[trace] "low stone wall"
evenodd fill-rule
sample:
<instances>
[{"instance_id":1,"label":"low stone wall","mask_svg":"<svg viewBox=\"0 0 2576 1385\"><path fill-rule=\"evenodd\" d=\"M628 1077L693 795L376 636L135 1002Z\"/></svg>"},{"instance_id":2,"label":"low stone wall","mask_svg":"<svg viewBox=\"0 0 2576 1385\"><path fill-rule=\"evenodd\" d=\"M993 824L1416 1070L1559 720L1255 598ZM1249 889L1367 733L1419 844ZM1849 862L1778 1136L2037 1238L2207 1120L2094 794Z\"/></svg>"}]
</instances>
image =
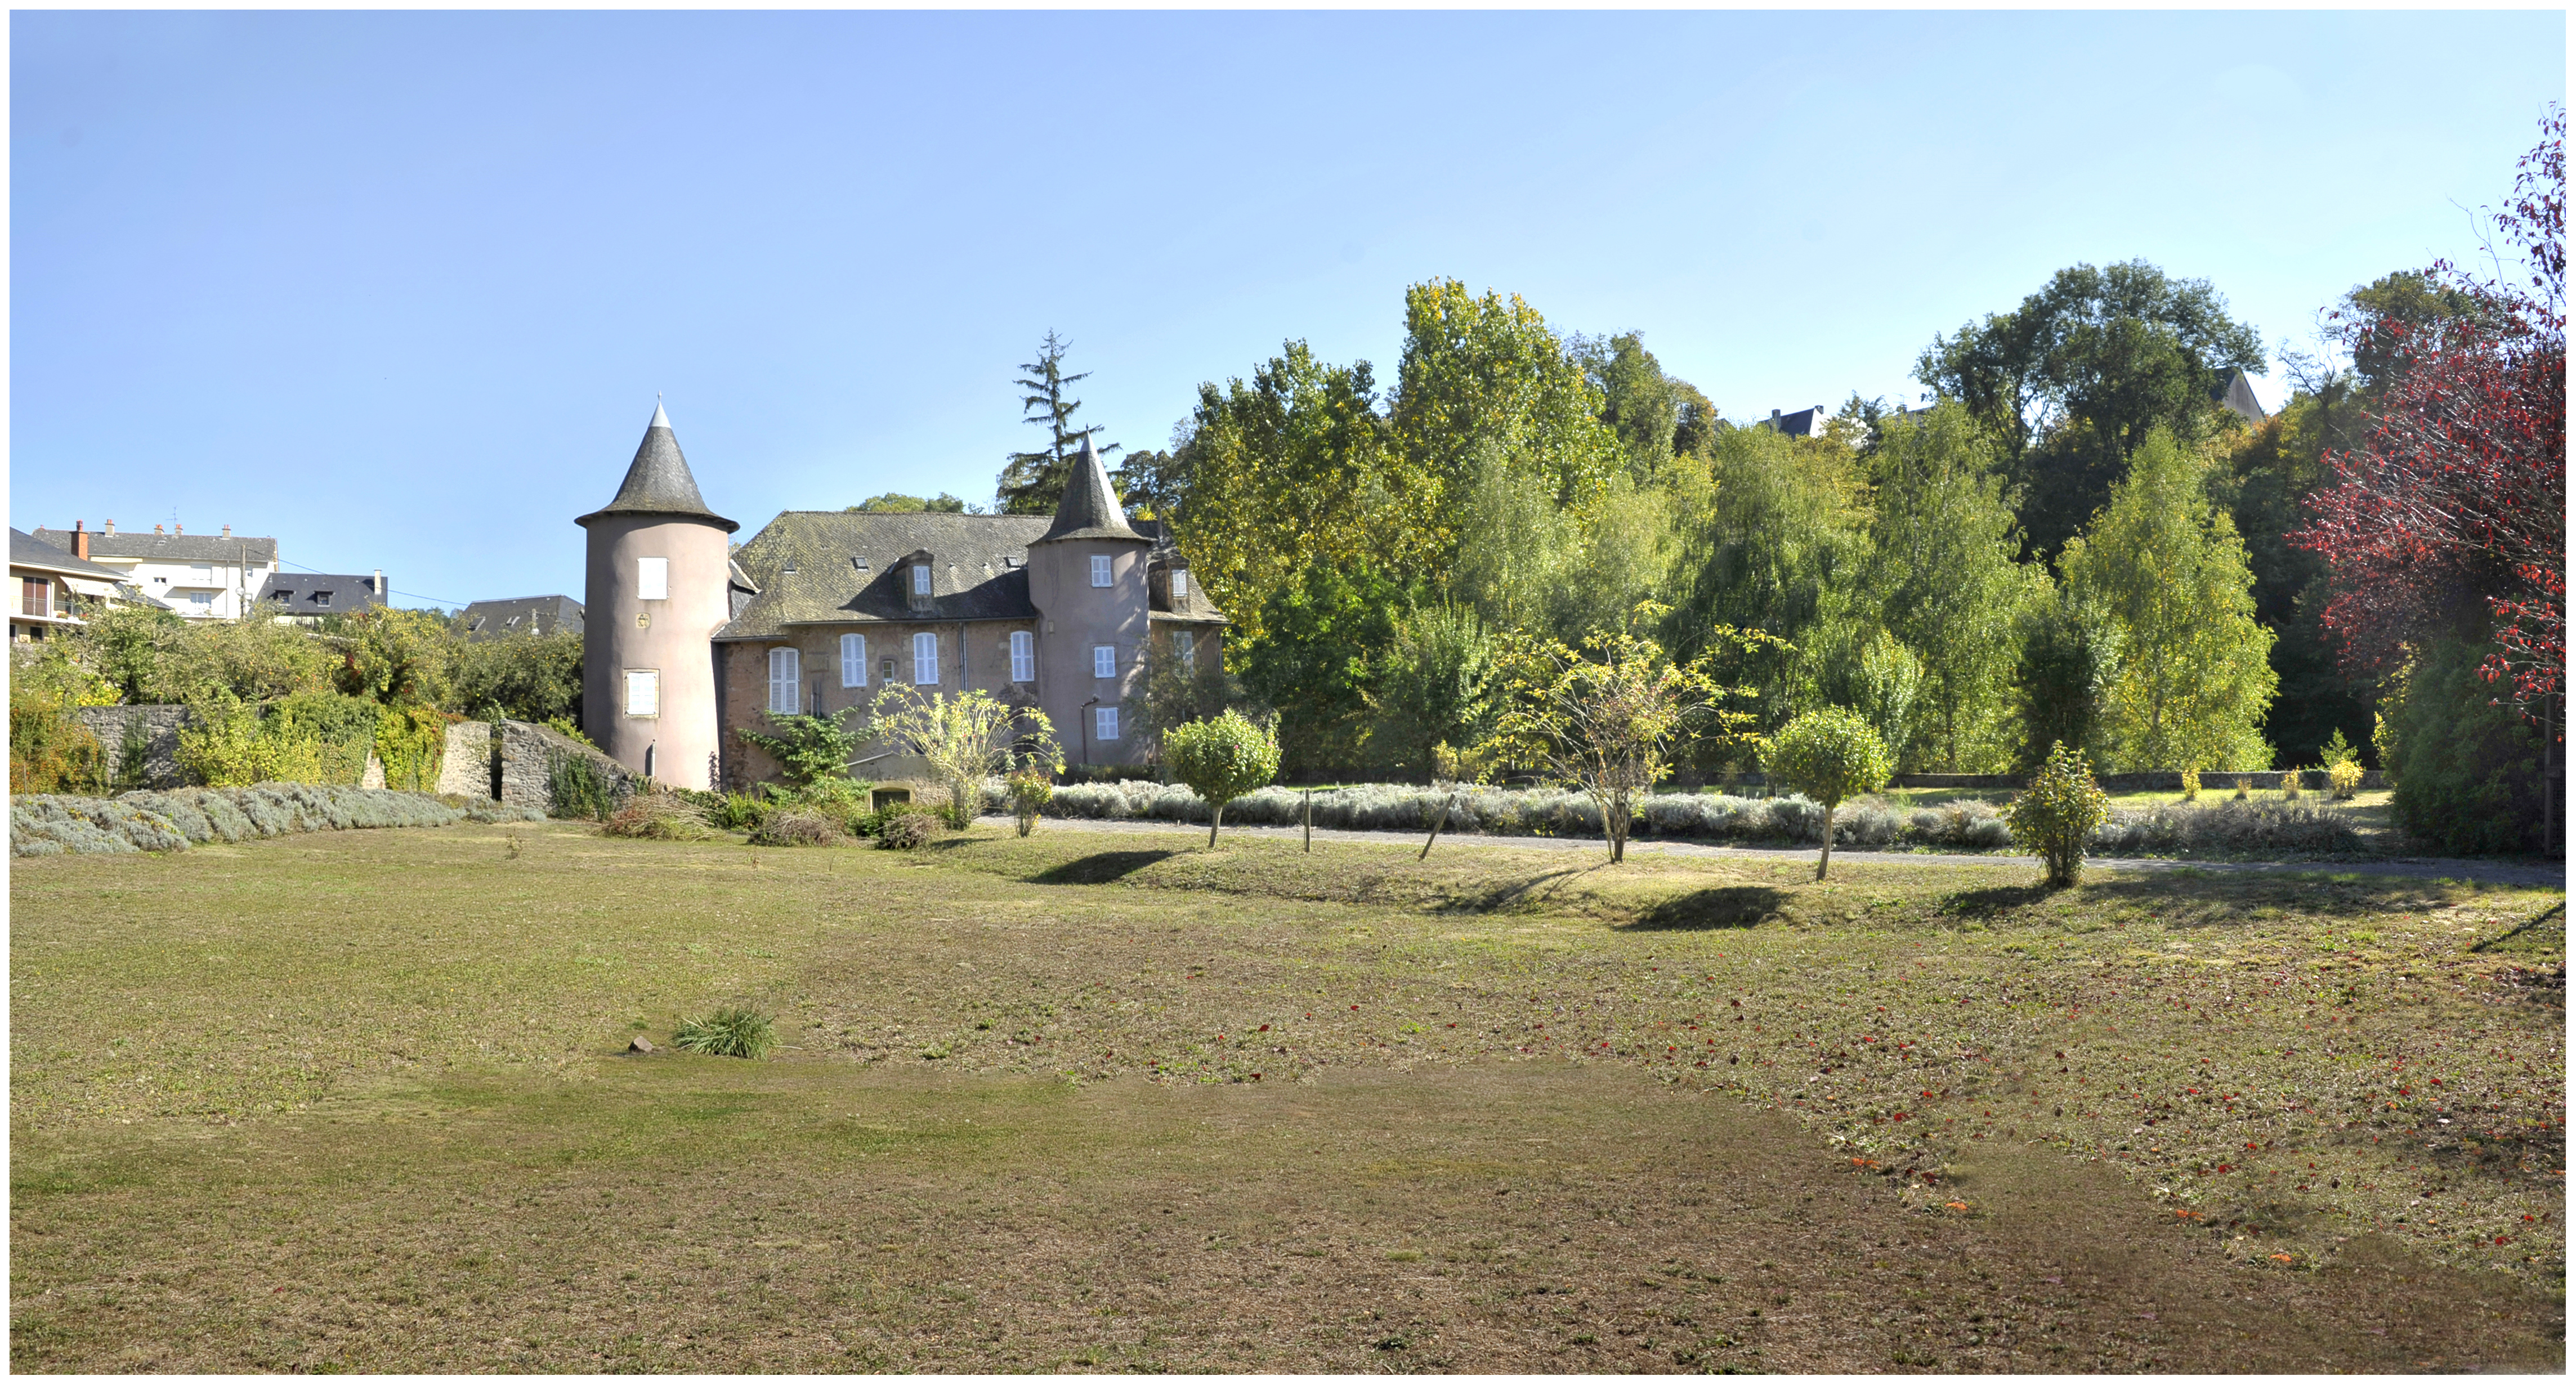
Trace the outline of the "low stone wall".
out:
<instances>
[{"instance_id":1,"label":"low stone wall","mask_svg":"<svg viewBox=\"0 0 2576 1385\"><path fill-rule=\"evenodd\" d=\"M466 721L448 726L435 793L490 799L499 799L490 724L484 722Z\"/></svg>"},{"instance_id":2,"label":"low stone wall","mask_svg":"<svg viewBox=\"0 0 2576 1385\"><path fill-rule=\"evenodd\" d=\"M138 735L144 738L146 761L141 782L122 784L121 788L165 790L182 786L184 778L177 759L179 729L190 721L191 714L186 707L177 705L129 705L81 708L76 714L81 723L100 742L105 771L113 777L122 768L126 736Z\"/></svg>"},{"instance_id":3,"label":"low stone wall","mask_svg":"<svg viewBox=\"0 0 2576 1385\"><path fill-rule=\"evenodd\" d=\"M566 755L589 759L609 783L615 796L623 798L642 782L642 777L598 750L542 725L516 721L498 722L500 733L497 755L497 797L506 805L546 811L551 803L549 780L555 758Z\"/></svg>"}]
</instances>

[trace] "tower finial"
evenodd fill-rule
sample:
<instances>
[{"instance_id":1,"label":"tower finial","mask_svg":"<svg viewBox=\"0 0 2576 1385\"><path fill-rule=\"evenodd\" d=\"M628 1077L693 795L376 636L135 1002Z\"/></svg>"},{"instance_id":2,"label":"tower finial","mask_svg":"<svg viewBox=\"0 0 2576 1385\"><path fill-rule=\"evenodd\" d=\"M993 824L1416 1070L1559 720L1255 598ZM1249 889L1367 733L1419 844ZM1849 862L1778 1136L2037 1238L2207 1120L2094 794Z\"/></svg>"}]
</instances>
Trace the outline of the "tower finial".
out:
<instances>
[{"instance_id":1,"label":"tower finial","mask_svg":"<svg viewBox=\"0 0 2576 1385\"><path fill-rule=\"evenodd\" d=\"M656 401L656 411L647 429L656 427L666 429L671 426L663 407L661 393L657 390Z\"/></svg>"}]
</instances>

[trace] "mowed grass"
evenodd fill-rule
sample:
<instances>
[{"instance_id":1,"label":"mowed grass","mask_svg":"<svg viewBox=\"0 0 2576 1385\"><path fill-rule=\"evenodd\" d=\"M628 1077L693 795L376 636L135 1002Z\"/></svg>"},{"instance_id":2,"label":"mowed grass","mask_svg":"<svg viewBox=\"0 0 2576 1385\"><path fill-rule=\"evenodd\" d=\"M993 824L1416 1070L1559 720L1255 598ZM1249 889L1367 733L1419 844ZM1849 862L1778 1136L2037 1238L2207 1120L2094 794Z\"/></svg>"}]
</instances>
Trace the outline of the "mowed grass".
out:
<instances>
[{"instance_id":1,"label":"mowed grass","mask_svg":"<svg viewBox=\"0 0 2576 1385\"><path fill-rule=\"evenodd\" d=\"M919 854L617 841L558 824L308 836L169 856L19 862L13 877L13 1365L21 1369L2370 1370L2557 1367L2563 1326L2563 898L2423 881L2107 873L2072 893L2034 890L2029 867L1842 867L1822 886L1803 864L1650 858L1612 870L1562 852L1381 846L1069 832L961 837ZM787 1048L768 1062L620 1053L628 1039L741 1000L772 1008Z\"/></svg>"}]
</instances>

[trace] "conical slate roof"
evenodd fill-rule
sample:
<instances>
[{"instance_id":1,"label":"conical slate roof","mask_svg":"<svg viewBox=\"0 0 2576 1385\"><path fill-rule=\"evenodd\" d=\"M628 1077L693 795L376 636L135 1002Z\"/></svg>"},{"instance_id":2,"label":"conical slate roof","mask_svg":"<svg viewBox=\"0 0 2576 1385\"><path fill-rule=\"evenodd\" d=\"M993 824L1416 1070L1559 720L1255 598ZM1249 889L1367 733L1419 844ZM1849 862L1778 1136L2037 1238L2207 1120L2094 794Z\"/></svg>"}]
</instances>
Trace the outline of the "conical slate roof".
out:
<instances>
[{"instance_id":1,"label":"conical slate roof","mask_svg":"<svg viewBox=\"0 0 2576 1385\"><path fill-rule=\"evenodd\" d=\"M1104 464L1087 434L1073 462L1073 471L1050 528L1037 542L1080 539L1103 539L1151 543L1131 528L1109 480Z\"/></svg>"},{"instance_id":2,"label":"conical slate roof","mask_svg":"<svg viewBox=\"0 0 2576 1385\"><path fill-rule=\"evenodd\" d=\"M738 530L738 523L714 514L704 502L661 405L657 402L656 410L619 492L607 506L575 521L586 526L593 519L620 514L673 516L703 519L722 527L728 533Z\"/></svg>"}]
</instances>

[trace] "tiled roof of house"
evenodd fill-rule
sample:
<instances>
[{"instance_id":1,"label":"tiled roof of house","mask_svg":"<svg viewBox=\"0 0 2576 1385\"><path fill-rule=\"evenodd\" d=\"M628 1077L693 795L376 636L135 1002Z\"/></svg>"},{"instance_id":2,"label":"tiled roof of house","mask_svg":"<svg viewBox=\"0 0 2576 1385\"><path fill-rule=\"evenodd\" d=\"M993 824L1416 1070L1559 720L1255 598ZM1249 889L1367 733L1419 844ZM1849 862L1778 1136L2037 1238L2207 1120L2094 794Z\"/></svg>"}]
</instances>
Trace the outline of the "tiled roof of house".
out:
<instances>
[{"instance_id":1,"label":"tiled roof of house","mask_svg":"<svg viewBox=\"0 0 2576 1385\"><path fill-rule=\"evenodd\" d=\"M1088 436L1083 437L1065 493L1049 526L1037 542L1083 539L1146 541L1130 525L1110 482L1104 464Z\"/></svg>"},{"instance_id":2,"label":"tiled roof of house","mask_svg":"<svg viewBox=\"0 0 2576 1385\"><path fill-rule=\"evenodd\" d=\"M170 562L215 562L275 565L278 544L274 538L125 532L112 534L92 529L88 532L92 558L115 558ZM74 532L40 527L32 533L34 538L68 553L74 545Z\"/></svg>"},{"instance_id":3,"label":"tiled roof of house","mask_svg":"<svg viewBox=\"0 0 2576 1385\"><path fill-rule=\"evenodd\" d=\"M384 604L373 588L374 579L368 575L295 573L276 572L266 577L254 601L270 615L292 615L303 616L345 613L373 608Z\"/></svg>"},{"instance_id":4,"label":"tiled roof of house","mask_svg":"<svg viewBox=\"0 0 2576 1385\"><path fill-rule=\"evenodd\" d=\"M1050 521L1034 516L826 511L791 511L780 514L734 553L734 562L757 592L715 637L720 640L770 638L791 625L864 621L1034 619L1026 574L1027 546L1045 535ZM930 555L934 587L926 607L913 605L907 559L924 552Z\"/></svg>"},{"instance_id":5,"label":"tiled roof of house","mask_svg":"<svg viewBox=\"0 0 2576 1385\"><path fill-rule=\"evenodd\" d=\"M490 639L513 633L551 634L566 631L577 634L584 632L585 612L581 603L563 594L472 602L457 616L457 625L468 640Z\"/></svg>"},{"instance_id":6,"label":"tiled roof of house","mask_svg":"<svg viewBox=\"0 0 2576 1385\"><path fill-rule=\"evenodd\" d=\"M705 504L661 406L657 403L656 411L618 493L607 506L574 521L585 526L593 519L613 515L662 515L701 518L722 526L729 533L740 528L736 522L714 514Z\"/></svg>"},{"instance_id":7,"label":"tiled roof of house","mask_svg":"<svg viewBox=\"0 0 2576 1385\"><path fill-rule=\"evenodd\" d=\"M10 528L10 563L12 567L23 567L111 582L126 582L128 573L77 558L62 548L22 531Z\"/></svg>"}]
</instances>

